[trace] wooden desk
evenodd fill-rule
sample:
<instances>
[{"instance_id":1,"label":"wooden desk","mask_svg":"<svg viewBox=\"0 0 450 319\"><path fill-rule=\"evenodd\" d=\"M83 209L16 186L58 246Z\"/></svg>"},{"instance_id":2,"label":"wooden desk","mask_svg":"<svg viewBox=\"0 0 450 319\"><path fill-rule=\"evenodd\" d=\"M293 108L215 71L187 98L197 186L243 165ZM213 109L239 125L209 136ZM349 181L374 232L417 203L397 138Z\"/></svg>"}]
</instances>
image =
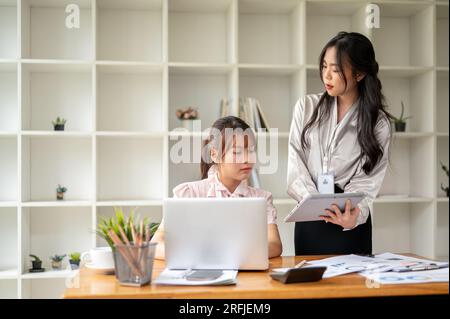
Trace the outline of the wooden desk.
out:
<instances>
[{"instance_id":1,"label":"wooden desk","mask_svg":"<svg viewBox=\"0 0 450 319\"><path fill-rule=\"evenodd\" d=\"M199 287L185 286L165 286L152 284L138 288L120 286L114 275L98 275L87 269L80 269L79 288L70 288L65 291L63 298L192 298L209 298L222 299L235 298L239 299L256 298L264 299L277 298L302 298L306 299L331 298L374 297L402 296L437 295L449 294L449 283L418 284L408 285L384 285L377 288L367 288L366 279L358 274L353 274L326 279L317 282L307 283L283 284L270 278L268 271L252 272L239 272L237 285L229 286L203 286ZM285 267L291 267L303 259L311 260L324 258L330 256L298 256L294 257L278 257L270 260L270 268ZM153 280L157 277L164 268L164 261L155 261L153 272Z\"/></svg>"}]
</instances>

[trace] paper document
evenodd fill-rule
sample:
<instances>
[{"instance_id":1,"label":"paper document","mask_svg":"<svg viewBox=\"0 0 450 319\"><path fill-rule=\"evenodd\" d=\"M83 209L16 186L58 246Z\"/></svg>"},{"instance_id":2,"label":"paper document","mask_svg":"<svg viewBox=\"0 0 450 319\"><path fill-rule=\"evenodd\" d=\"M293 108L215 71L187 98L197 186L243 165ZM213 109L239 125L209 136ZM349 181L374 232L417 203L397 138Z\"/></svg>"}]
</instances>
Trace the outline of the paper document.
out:
<instances>
[{"instance_id":1,"label":"paper document","mask_svg":"<svg viewBox=\"0 0 450 319\"><path fill-rule=\"evenodd\" d=\"M448 263L410 257L389 253L384 253L370 257L355 255L346 255L333 257L320 260L311 261L304 267L317 266L326 266L327 268L322 278L329 278L337 276L356 272L365 277L384 283L390 280L394 282L395 278L399 279L394 283L414 283L434 281L448 281ZM417 273L421 276L416 276Z\"/></svg>"},{"instance_id":2,"label":"paper document","mask_svg":"<svg viewBox=\"0 0 450 319\"><path fill-rule=\"evenodd\" d=\"M446 262L441 262L430 260L411 257L390 253L382 253L374 256L373 263L379 266L365 272L366 273L396 272L403 272L424 271L433 270L443 268L448 268L449 264Z\"/></svg>"},{"instance_id":3,"label":"paper document","mask_svg":"<svg viewBox=\"0 0 450 319\"><path fill-rule=\"evenodd\" d=\"M320 260L310 261L307 265L302 267L320 266L324 266L328 268L323 275L323 278L329 278L341 275L358 272L370 270L378 267L378 265L373 263L374 259L371 257L367 257L356 255L343 255L324 259Z\"/></svg>"},{"instance_id":4,"label":"paper document","mask_svg":"<svg viewBox=\"0 0 450 319\"><path fill-rule=\"evenodd\" d=\"M154 282L155 284L168 285L187 285L191 286L210 285L232 285L237 283L237 279L236 279L238 271L236 270L171 270L166 268L159 276Z\"/></svg>"},{"instance_id":5,"label":"paper document","mask_svg":"<svg viewBox=\"0 0 450 319\"><path fill-rule=\"evenodd\" d=\"M373 273L367 274L361 273L361 275L375 282L382 284L415 284L422 283L445 282L449 282L449 268L443 268L441 269L423 271L403 272L393 272Z\"/></svg>"}]
</instances>

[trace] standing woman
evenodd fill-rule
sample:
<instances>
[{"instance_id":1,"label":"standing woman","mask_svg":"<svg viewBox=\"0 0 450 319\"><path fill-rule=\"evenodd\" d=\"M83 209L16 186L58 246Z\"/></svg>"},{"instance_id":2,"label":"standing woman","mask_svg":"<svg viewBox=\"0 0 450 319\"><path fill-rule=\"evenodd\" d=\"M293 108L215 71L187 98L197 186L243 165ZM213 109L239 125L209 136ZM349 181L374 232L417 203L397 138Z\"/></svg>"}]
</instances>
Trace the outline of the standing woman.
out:
<instances>
[{"instance_id":1,"label":"standing woman","mask_svg":"<svg viewBox=\"0 0 450 319\"><path fill-rule=\"evenodd\" d=\"M340 32L326 44L320 55L319 62L320 76L325 88L325 93L307 95L298 101L295 107L290 130L288 168L288 194L299 202L308 194L319 193L321 179L334 178L334 192L364 192L366 196L363 201L353 208L348 200L343 212L335 205L324 211L322 221L304 222L297 222L295 226L295 255L322 254L372 254L372 233L371 214L373 202L382 184L388 163L388 152L390 140L390 115L386 109L381 83L377 75L379 69L372 44L364 35L357 33Z\"/></svg>"}]
</instances>

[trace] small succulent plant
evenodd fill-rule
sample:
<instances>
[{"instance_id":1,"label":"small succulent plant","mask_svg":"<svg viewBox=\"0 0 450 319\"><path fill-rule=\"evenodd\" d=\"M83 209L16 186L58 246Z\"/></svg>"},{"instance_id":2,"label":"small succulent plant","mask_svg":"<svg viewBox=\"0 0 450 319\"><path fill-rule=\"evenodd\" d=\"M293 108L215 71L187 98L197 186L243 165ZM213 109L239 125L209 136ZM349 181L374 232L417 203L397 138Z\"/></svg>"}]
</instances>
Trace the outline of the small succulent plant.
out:
<instances>
[{"instance_id":1,"label":"small succulent plant","mask_svg":"<svg viewBox=\"0 0 450 319\"><path fill-rule=\"evenodd\" d=\"M59 184L58 185L58 186L56 190L58 193L65 193L67 190L67 188L62 186Z\"/></svg>"},{"instance_id":2,"label":"small succulent plant","mask_svg":"<svg viewBox=\"0 0 450 319\"><path fill-rule=\"evenodd\" d=\"M63 118L57 117L56 119L52 121L53 126L62 125L66 125L64 124L68 121L67 120Z\"/></svg>"},{"instance_id":3,"label":"small succulent plant","mask_svg":"<svg viewBox=\"0 0 450 319\"><path fill-rule=\"evenodd\" d=\"M412 116L410 116L404 117L404 103L405 102L401 101L401 113L399 117L392 116L394 124L395 123L406 123L406 120L412 118Z\"/></svg>"},{"instance_id":4,"label":"small succulent plant","mask_svg":"<svg viewBox=\"0 0 450 319\"><path fill-rule=\"evenodd\" d=\"M32 261L37 262L41 262L41 259L37 256L32 254L28 255L35 260Z\"/></svg>"},{"instance_id":5,"label":"small succulent plant","mask_svg":"<svg viewBox=\"0 0 450 319\"><path fill-rule=\"evenodd\" d=\"M70 254L69 255L70 261L73 262L79 262L80 260L80 256L82 255L78 252L74 252Z\"/></svg>"},{"instance_id":6,"label":"small succulent plant","mask_svg":"<svg viewBox=\"0 0 450 319\"><path fill-rule=\"evenodd\" d=\"M66 254L62 255L54 254L56 255L50 256L50 259L55 262L59 262L63 260L66 256Z\"/></svg>"}]
</instances>

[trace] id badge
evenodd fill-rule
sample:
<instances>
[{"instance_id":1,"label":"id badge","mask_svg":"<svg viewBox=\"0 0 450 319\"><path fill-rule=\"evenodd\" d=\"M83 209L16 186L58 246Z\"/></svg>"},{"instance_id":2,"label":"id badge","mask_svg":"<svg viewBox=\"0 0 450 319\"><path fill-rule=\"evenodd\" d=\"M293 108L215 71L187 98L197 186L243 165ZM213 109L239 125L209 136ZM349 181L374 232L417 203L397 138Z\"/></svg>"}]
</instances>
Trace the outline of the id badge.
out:
<instances>
[{"instance_id":1,"label":"id badge","mask_svg":"<svg viewBox=\"0 0 450 319\"><path fill-rule=\"evenodd\" d=\"M334 194L334 174L330 173L324 174L323 173L318 175L318 190L320 194Z\"/></svg>"}]
</instances>

